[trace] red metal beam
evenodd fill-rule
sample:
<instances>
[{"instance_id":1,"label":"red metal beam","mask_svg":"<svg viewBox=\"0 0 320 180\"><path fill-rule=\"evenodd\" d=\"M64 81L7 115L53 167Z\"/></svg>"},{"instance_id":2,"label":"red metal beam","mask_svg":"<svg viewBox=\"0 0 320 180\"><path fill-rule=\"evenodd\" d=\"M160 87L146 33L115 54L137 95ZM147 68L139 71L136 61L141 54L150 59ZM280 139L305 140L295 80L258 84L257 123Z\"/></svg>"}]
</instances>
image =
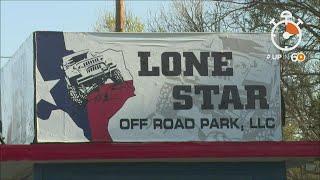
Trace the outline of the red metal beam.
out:
<instances>
[{"instance_id":1,"label":"red metal beam","mask_svg":"<svg viewBox=\"0 0 320 180\"><path fill-rule=\"evenodd\" d=\"M314 141L310 142L205 142L161 143L88 143L66 144L43 144L21 145L0 145L0 161L19 161L23 160L30 161L42 161L65 160L86 160L129 159L139 159L184 158L258 158L297 157L311 157L320 158L320 141Z\"/></svg>"}]
</instances>

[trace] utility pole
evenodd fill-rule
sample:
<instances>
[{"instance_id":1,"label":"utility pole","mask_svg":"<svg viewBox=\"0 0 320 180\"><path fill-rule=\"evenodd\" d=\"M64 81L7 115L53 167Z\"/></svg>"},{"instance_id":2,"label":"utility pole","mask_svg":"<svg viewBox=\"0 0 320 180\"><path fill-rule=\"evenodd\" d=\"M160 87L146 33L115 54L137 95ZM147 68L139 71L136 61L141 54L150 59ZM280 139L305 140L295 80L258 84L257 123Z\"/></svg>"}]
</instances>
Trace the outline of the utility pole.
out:
<instances>
[{"instance_id":1,"label":"utility pole","mask_svg":"<svg viewBox=\"0 0 320 180\"><path fill-rule=\"evenodd\" d=\"M116 2L116 32L124 32L125 28L125 4L124 0L115 0Z\"/></svg>"}]
</instances>

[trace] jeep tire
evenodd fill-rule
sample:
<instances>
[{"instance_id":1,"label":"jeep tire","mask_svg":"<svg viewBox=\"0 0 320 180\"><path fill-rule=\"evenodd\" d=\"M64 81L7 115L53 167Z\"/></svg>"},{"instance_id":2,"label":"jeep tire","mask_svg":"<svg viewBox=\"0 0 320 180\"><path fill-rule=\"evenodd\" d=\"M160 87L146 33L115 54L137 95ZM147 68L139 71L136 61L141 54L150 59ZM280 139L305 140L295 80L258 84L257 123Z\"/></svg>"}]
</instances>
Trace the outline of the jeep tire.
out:
<instances>
[{"instance_id":1,"label":"jeep tire","mask_svg":"<svg viewBox=\"0 0 320 180\"><path fill-rule=\"evenodd\" d=\"M80 91L77 91L75 87L73 86L69 86L68 84L68 92L70 97L72 101L81 106L82 105L86 103L86 98L85 94Z\"/></svg>"},{"instance_id":2,"label":"jeep tire","mask_svg":"<svg viewBox=\"0 0 320 180\"><path fill-rule=\"evenodd\" d=\"M111 77L110 77L113 82L117 84L125 82L124 81L124 80L122 76L120 71L117 69L113 70L111 73Z\"/></svg>"}]
</instances>

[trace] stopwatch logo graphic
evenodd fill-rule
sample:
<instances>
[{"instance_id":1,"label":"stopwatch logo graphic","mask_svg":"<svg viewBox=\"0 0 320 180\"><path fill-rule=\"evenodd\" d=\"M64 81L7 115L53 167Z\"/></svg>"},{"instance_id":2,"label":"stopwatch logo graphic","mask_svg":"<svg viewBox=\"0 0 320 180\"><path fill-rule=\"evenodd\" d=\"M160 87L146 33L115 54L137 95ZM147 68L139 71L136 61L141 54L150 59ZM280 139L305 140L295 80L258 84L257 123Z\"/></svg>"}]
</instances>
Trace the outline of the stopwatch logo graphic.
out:
<instances>
[{"instance_id":1,"label":"stopwatch logo graphic","mask_svg":"<svg viewBox=\"0 0 320 180\"><path fill-rule=\"evenodd\" d=\"M273 25L274 25L271 32L271 38L272 42L279 50L286 51L290 51L294 49L300 44L302 37L302 32L299 26L299 25L304 23L303 22L300 18L297 23L296 23L291 20L292 16L291 12L287 11L283 11L280 15L280 19L284 19L276 23L274 17L269 23ZM280 41L281 39L286 40L290 40L290 43L294 45L281 47L276 41L277 33L281 33L282 31L282 38L280 35ZM295 43L291 43L293 42L295 42Z\"/></svg>"}]
</instances>

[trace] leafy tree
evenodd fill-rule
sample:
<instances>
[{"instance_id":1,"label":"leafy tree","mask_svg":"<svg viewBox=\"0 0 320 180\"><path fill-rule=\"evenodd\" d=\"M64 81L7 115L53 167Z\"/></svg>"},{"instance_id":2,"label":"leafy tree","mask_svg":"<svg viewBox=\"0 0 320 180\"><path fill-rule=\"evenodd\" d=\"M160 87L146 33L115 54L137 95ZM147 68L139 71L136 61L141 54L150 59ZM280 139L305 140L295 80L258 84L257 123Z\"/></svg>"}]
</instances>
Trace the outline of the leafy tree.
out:
<instances>
[{"instance_id":1,"label":"leafy tree","mask_svg":"<svg viewBox=\"0 0 320 180\"><path fill-rule=\"evenodd\" d=\"M94 27L94 30L97 32L115 32L115 23L116 25L115 13L107 12L99 18ZM143 32L144 30L144 25L137 16L135 16L130 12L126 12L125 25L125 32Z\"/></svg>"}]
</instances>

